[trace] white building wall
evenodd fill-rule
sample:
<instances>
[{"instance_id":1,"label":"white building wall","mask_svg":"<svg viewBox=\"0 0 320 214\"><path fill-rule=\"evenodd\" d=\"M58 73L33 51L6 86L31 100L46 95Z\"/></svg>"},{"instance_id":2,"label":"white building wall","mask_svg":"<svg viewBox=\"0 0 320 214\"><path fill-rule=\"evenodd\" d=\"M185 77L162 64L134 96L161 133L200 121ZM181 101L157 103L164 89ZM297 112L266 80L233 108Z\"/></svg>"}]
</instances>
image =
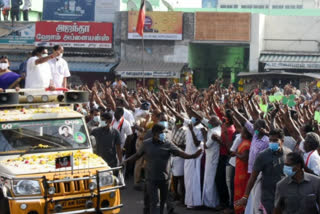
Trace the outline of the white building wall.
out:
<instances>
[{"instance_id":1,"label":"white building wall","mask_svg":"<svg viewBox=\"0 0 320 214\"><path fill-rule=\"evenodd\" d=\"M265 23L264 44L263 50L268 51L300 52L319 52L320 42L319 36L320 34L320 17L316 17L286 16L267 16Z\"/></svg>"},{"instance_id":2,"label":"white building wall","mask_svg":"<svg viewBox=\"0 0 320 214\"><path fill-rule=\"evenodd\" d=\"M261 14L252 14L251 17L251 35L250 48L249 67L249 71L252 72L258 72L258 66L260 54L261 52L264 48L264 42L263 42L265 27L265 15Z\"/></svg>"}]
</instances>

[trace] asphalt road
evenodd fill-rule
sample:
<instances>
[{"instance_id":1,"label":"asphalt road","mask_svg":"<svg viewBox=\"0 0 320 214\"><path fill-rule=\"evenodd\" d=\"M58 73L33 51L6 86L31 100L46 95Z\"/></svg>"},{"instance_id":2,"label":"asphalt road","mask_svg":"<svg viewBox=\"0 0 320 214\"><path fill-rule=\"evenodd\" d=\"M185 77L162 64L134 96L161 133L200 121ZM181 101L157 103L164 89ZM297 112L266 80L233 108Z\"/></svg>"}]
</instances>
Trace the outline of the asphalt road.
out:
<instances>
[{"instance_id":1,"label":"asphalt road","mask_svg":"<svg viewBox=\"0 0 320 214\"><path fill-rule=\"evenodd\" d=\"M137 191L133 189L133 183L131 179L126 181L126 189L122 190L121 193L121 200L124 205L124 206L121 210L120 214L143 214L143 192L141 191ZM180 205L177 205L175 211L179 214L211 214L216 213L214 214L219 214L219 212L215 212L212 210L207 209L195 210L188 210L184 207Z\"/></svg>"}]
</instances>

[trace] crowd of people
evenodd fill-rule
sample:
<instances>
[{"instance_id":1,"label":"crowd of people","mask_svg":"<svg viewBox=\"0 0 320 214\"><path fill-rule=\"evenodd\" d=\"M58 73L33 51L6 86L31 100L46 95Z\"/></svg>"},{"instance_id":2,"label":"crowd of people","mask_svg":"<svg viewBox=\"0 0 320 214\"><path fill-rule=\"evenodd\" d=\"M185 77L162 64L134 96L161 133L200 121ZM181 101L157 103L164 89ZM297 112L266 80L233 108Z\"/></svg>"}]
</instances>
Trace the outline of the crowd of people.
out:
<instances>
[{"instance_id":1,"label":"crowd of people","mask_svg":"<svg viewBox=\"0 0 320 214\"><path fill-rule=\"evenodd\" d=\"M136 90L128 90L125 83L120 79L113 82L109 81L105 82L96 81L92 87L83 85L76 88L90 92L90 102L78 105L74 108L85 116L88 127L96 153L102 157L112 167L124 164L127 175L133 174L135 189L144 189L144 213L155 214L164 213L165 206L170 214L174 213L174 202L178 201L188 209L196 209L200 207L207 207L227 213L261 213L266 214L277 213L319 213L320 201L320 158L319 153L320 133L319 118L315 117L320 107L320 95L316 80L301 90L288 84L284 88L274 87L265 91L259 89L246 93L236 91L233 86L223 87L223 81L219 79L207 89L199 90L191 84L186 85L173 83L160 87L158 91L151 91L141 87ZM25 64L26 69L25 88L49 88L53 90L67 87L67 79L70 75L67 64L63 58L63 46L54 46L52 54L48 56L48 50L43 47L37 47ZM9 70L9 59L3 55L0 59L0 91L14 87L21 77L17 74Z\"/></svg>"},{"instance_id":2,"label":"crowd of people","mask_svg":"<svg viewBox=\"0 0 320 214\"><path fill-rule=\"evenodd\" d=\"M124 163L127 172L134 175L135 188L144 187L145 196L144 213L163 213L166 204L169 213L174 213L173 201L179 201L189 209L196 209L203 206L228 213L319 213L320 197L319 187L320 163L319 149L320 137L319 123L313 118L320 105L320 96L315 81L301 91L290 85L286 85L283 89L277 87L267 90L256 90L250 93L236 92L232 86L226 88L222 87L222 81L218 80L206 90L197 90L193 85L168 84L157 92L151 91L141 87L134 91L127 90L124 83L120 80L113 83L109 82L103 83L97 81L91 89L85 85L80 89L89 91L91 95L90 103L78 106L77 110L85 114L90 132L96 139L96 152L103 157L112 167ZM288 105L281 101L269 102L269 96L294 96L294 105ZM265 111L262 105L268 105Z\"/></svg>"}]
</instances>

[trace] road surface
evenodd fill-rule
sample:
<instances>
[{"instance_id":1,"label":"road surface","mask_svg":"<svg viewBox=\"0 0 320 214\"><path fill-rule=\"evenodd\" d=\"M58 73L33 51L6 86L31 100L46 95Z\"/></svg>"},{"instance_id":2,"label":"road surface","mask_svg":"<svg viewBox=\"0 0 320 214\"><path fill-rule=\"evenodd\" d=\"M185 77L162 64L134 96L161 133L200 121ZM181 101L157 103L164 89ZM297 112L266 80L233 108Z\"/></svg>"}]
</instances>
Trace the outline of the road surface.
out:
<instances>
[{"instance_id":1,"label":"road surface","mask_svg":"<svg viewBox=\"0 0 320 214\"><path fill-rule=\"evenodd\" d=\"M124 206L121 210L120 214L143 214L143 192L141 191L137 191L133 189L132 179L128 180L127 181L126 185L127 185L126 189L122 190L121 191L121 200L124 205ZM212 210L207 209L195 210L188 210L184 207L180 205L181 206L176 206L176 210L175 208L176 213L181 214L215 214L224 213L222 212L215 212Z\"/></svg>"}]
</instances>

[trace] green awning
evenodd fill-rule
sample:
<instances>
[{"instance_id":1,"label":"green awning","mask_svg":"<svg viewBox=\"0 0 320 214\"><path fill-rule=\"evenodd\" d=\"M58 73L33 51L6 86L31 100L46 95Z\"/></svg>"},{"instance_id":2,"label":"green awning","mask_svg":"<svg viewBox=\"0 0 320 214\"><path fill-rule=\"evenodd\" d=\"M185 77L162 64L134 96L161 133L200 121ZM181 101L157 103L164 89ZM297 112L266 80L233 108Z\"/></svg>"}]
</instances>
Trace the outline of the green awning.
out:
<instances>
[{"instance_id":1,"label":"green awning","mask_svg":"<svg viewBox=\"0 0 320 214\"><path fill-rule=\"evenodd\" d=\"M276 53L261 53L259 61L266 64L265 67L266 70L273 69L305 69L320 70L320 55L314 54L313 53L307 54L296 54Z\"/></svg>"}]
</instances>

